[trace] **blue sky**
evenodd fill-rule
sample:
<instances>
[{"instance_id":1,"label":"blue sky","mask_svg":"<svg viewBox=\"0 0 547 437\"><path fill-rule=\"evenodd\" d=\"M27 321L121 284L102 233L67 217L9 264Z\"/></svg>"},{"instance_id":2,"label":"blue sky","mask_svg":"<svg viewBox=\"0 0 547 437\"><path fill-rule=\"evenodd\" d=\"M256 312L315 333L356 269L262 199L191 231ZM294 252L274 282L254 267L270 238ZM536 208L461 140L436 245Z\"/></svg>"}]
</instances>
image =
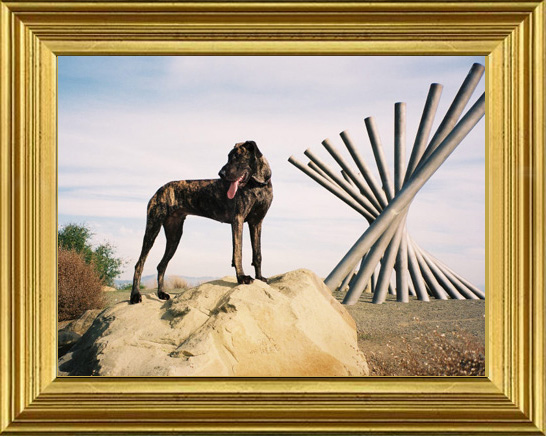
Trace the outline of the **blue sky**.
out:
<instances>
[{"instance_id":1,"label":"blue sky","mask_svg":"<svg viewBox=\"0 0 547 437\"><path fill-rule=\"evenodd\" d=\"M303 151L309 147L328 163L333 162L320 143L328 137L346 154L338 133L348 130L372 168L376 168L362 119L374 115L391 169L393 164L393 108L396 101L407 102L407 158L413 142L430 83L437 82L445 85L434 128L442 118L473 62L484 63L484 57L59 57L59 154L59 193L58 202L59 224L86 223L95 232L94 243L110 241L128 263L120 278L130 279L142 245L147 201L161 185L172 180L215 178L236 141L255 140L273 168L274 201L263 225L263 272L267 277L305 266L325 277L367 227L366 220L286 161L291 154L306 162ZM479 286L484 287L485 245L485 125L483 119L417 195L408 217L408 231L422 247ZM193 276L232 276L230 226L202 218L188 216L179 248L166 273ZM161 232L144 268L144 275L155 274L166 244ZM247 274L254 274L247 230L244 235L244 267ZM473 97L473 103L484 90L484 78Z\"/></svg>"}]
</instances>

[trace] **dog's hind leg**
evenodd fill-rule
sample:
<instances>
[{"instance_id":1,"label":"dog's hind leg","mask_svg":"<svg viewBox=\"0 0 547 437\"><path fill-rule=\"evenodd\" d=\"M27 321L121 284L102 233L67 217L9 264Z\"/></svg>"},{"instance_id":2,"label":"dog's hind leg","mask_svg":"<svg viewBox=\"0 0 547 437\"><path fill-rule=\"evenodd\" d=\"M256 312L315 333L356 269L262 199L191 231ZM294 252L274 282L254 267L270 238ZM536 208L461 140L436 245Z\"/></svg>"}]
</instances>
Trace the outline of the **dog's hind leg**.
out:
<instances>
[{"instance_id":1,"label":"dog's hind leg","mask_svg":"<svg viewBox=\"0 0 547 437\"><path fill-rule=\"evenodd\" d=\"M149 217L147 219L146 229L143 241L143 245L139 259L135 266L135 269L131 294L130 299L130 303L133 304L138 303L142 301L142 297L140 293L140 282L143 268L147 257L161 228L161 222L158 217Z\"/></svg>"},{"instance_id":2,"label":"dog's hind leg","mask_svg":"<svg viewBox=\"0 0 547 437\"><path fill-rule=\"evenodd\" d=\"M165 300L169 300L170 296L164 292L164 277L167 266L169 262L175 253L179 244L183 231L183 224L186 217L187 216L174 214L167 218L163 224L166 238L166 247L164 255L157 267L158 273L157 281L158 283L158 291L157 293L159 298Z\"/></svg>"}]
</instances>

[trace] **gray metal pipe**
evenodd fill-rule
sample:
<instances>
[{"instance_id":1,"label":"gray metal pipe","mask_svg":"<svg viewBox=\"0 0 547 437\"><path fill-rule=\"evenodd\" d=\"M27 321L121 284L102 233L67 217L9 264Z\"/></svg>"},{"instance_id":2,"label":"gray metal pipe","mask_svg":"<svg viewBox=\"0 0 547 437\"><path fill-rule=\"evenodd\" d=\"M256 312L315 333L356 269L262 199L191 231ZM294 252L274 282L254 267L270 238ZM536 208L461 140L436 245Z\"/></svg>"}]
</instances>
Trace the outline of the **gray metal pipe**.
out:
<instances>
[{"instance_id":1,"label":"gray metal pipe","mask_svg":"<svg viewBox=\"0 0 547 437\"><path fill-rule=\"evenodd\" d=\"M352 180L344 170L341 170L340 172L346 181L355 188L358 189L358 188L354 183Z\"/></svg>"},{"instance_id":2,"label":"gray metal pipe","mask_svg":"<svg viewBox=\"0 0 547 437\"><path fill-rule=\"evenodd\" d=\"M392 271L395 263L404 227L402 225L407 217L403 217L399 226L393 238L389 244L383 258L382 266L379 275L378 283L373 298L373 303L380 304L384 302L387 294L390 283Z\"/></svg>"},{"instance_id":3,"label":"gray metal pipe","mask_svg":"<svg viewBox=\"0 0 547 437\"><path fill-rule=\"evenodd\" d=\"M391 281L391 277L388 286L388 294L391 295L396 295L396 292L394 287Z\"/></svg>"},{"instance_id":4,"label":"gray metal pipe","mask_svg":"<svg viewBox=\"0 0 547 437\"><path fill-rule=\"evenodd\" d=\"M445 267L440 265L438 261L421 248L409 237L408 246L421 254L420 261L426 265L421 267L431 271L437 280L437 281L442 287L452 298L460 300L465 299L480 299L476 295L455 277L453 273L447 271Z\"/></svg>"},{"instance_id":5,"label":"gray metal pipe","mask_svg":"<svg viewBox=\"0 0 547 437\"><path fill-rule=\"evenodd\" d=\"M317 173L324 178L329 182L335 185L337 185L335 181L334 181L324 172L313 162L311 161L310 160L307 164L309 167ZM342 188L338 186L341 190Z\"/></svg>"},{"instance_id":6,"label":"gray metal pipe","mask_svg":"<svg viewBox=\"0 0 547 437\"><path fill-rule=\"evenodd\" d=\"M457 273L447 267L445 267L446 271L447 272L453 275L456 279L458 281L465 286L474 294L480 299L486 299L486 297L485 292L481 290L466 279Z\"/></svg>"},{"instance_id":7,"label":"gray metal pipe","mask_svg":"<svg viewBox=\"0 0 547 437\"><path fill-rule=\"evenodd\" d=\"M373 152L383 186L384 191L388 200L391 201L394 196L394 190L392 181L386 163L382 145L375 121L373 117L369 117L365 119L366 128L370 140Z\"/></svg>"},{"instance_id":8,"label":"gray metal pipe","mask_svg":"<svg viewBox=\"0 0 547 437\"><path fill-rule=\"evenodd\" d=\"M485 293L479 289L460 275L453 270L444 263L427 252L420 248L421 252L429 256L430 259L437 264L437 265L443 272L463 294L469 293L480 299L485 299ZM461 287L464 287L468 290L462 292ZM472 299L474 297L468 297Z\"/></svg>"},{"instance_id":9,"label":"gray metal pipe","mask_svg":"<svg viewBox=\"0 0 547 437\"><path fill-rule=\"evenodd\" d=\"M348 196L344 196L345 189L336 184L319 166L312 161L308 162L308 167L316 173L315 176L311 173L299 167L300 163L293 157L288 160L298 168L307 174L342 200L364 216L370 224L375 219L377 215L372 218L366 215L364 211ZM350 282L354 274L353 269L346 277L338 289L344 289ZM323 178L323 181L318 180L319 176ZM326 185L330 184L330 186Z\"/></svg>"},{"instance_id":10,"label":"gray metal pipe","mask_svg":"<svg viewBox=\"0 0 547 437\"><path fill-rule=\"evenodd\" d=\"M435 117L437 108L441 97L443 86L435 83L430 85L430 87L420 122L408 164L405 177L405 181L408 180L416 168L425 150L427 143Z\"/></svg>"},{"instance_id":11,"label":"gray metal pipe","mask_svg":"<svg viewBox=\"0 0 547 437\"><path fill-rule=\"evenodd\" d=\"M440 277L444 276L445 281L451 285L446 286L448 287L446 288L452 287L454 287L463 292L465 296L466 295L468 294L463 291L465 289L465 285L464 285L455 277L451 277L451 275L449 274L441 268L439 266L439 270L435 273L437 273L436 276ZM345 172L346 171L342 170L342 174L347 183L351 186L354 184L351 184L352 178L348 176L350 175L345 175ZM346 143L350 143L350 147L348 147L348 149L352 155L352 158L354 158L354 160L359 161L358 159L356 160L351 151L352 147L351 142L348 137L346 133L346 139L348 139L349 141L344 141L345 145L346 144L347 147L349 145ZM357 177L354 173L353 178L358 180L361 181L361 186L359 189L363 195L365 194L364 183L363 185L362 179L357 179ZM397 271L397 279L402 278L407 276L405 274L401 274ZM397 165L400 164L396 162L396 173L401 173L402 175L402 172L399 166L397 169ZM396 181L396 189L397 187L398 189L401 184L399 181L400 176L398 177ZM383 197L377 195L375 192L374 195L377 196L377 199L379 203ZM429 259L428 260L426 255L423 255L424 259L425 260L421 261L425 263L426 258L428 261L432 261ZM410 287L414 288L414 281L409 282L410 286ZM341 161L340 159L336 159L336 158L335 154L331 153L337 162ZM348 187L344 186L340 188L345 192L347 188ZM382 175L387 175L389 178L389 172L388 174L387 169L384 170L386 170L384 174ZM396 289L401 290L402 288L399 284ZM400 253L405 253L405 255L407 251L401 250ZM332 147L330 151L328 147L326 147L329 152L334 149L335 151L334 147L333 149ZM344 139L344 133L340 134L343 138L343 141ZM373 198L371 200L370 198L367 200L371 201L375 198L371 196L369 196ZM396 133L396 143L398 135L396 131ZM457 289L455 293L450 293L456 295L456 293L458 293ZM468 293L472 296L475 295L472 293ZM369 191L373 191L373 189L369 188ZM370 217L366 217L368 218L366 219L370 221ZM321 176L325 177L326 173ZM404 242L406 242L406 238L404 238ZM349 168L349 167L346 163L346 167ZM395 125L397 126L400 124L398 123ZM378 206L378 204L377 204L373 206ZM374 216L378 214L372 214ZM399 261L397 261L397 264L399 264ZM399 106L403 106L401 105L396 105ZM365 177L365 181L367 182L366 179ZM371 179L374 181L374 178ZM410 272L411 273L411 277L412 277L412 273ZM355 149L354 146L353 149ZM381 168L381 166L378 167ZM382 208L378 209L381 210L381 209ZM415 291L414 292L417 294Z\"/></svg>"},{"instance_id":12,"label":"gray metal pipe","mask_svg":"<svg viewBox=\"0 0 547 437\"><path fill-rule=\"evenodd\" d=\"M463 296L467 299L477 300L484 299L477 295L455 276L451 273L446 271L447 270L442 270L442 271L450 281L459 291Z\"/></svg>"},{"instance_id":13,"label":"gray metal pipe","mask_svg":"<svg viewBox=\"0 0 547 437\"><path fill-rule=\"evenodd\" d=\"M408 279L410 278L410 274L407 278L408 285L409 295L413 297L417 297L415 289L412 281ZM404 236L403 238L405 238Z\"/></svg>"},{"instance_id":14,"label":"gray metal pipe","mask_svg":"<svg viewBox=\"0 0 547 437\"><path fill-rule=\"evenodd\" d=\"M382 267L379 275L375 292L375 303L379 304L385 301L387 283L387 290L390 295L397 295L397 302L408 302L409 286L407 276L408 268L400 269L396 268L396 287L395 289L391 282L391 273L394 267L396 267L397 261L402 252L406 255L407 247L402 251L400 245L403 240L403 236L406 232L404 224L406 217L401 220L400 229L398 229L394 237L389 244L381 262ZM395 259L392 258L395 251ZM403 274L404 278L400 281ZM407 241L405 236L404 241Z\"/></svg>"},{"instance_id":15,"label":"gray metal pipe","mask_svg":"<svg viewBox=\"0 0 547 437\"><path fill-rule=\"evenodd\" d=\"M472 299L477 299L478 297L472 292L460 281L454 275L440 267L438 267L441 272L436 272L431 264L433 261L429 259L426 252L425 252L418 247L417 248L421 253L423 258L439 281L439 276L442 275L446 276L445 280L447 280L459 291L465 296ZM308 165L325 178L329 178L317 165L312 162L308 163ZM354 273L352 270L340 288L340 289L344 289ZM390 294L395 294L391 283L389 283L389 290ZM462 298L456 293L448 293L457 298ZM401 274L397 271L397 280L399 280ZM403 289L399 284L397 287L397 291ZM401 240L401 243L406 242L406 238ZM446 290L449 286L444 285ZM402 253L399 250L398 256ZM410 294L416 295L415 292ZM409 285L413 283L410 281Z\"/></svg>"},{"instance_id":16,"label":"gray metal pipe","mask_svg":"<svg viewBox=\"0 0 547 437\"><path fill-rule=\"evenodd\" d=\"M328 152L333 158L342 168L346 174L350 177L354 184L368 201L374 206L378 213L382 210L382 208L376 199L374 194L364 180L361 180L353 170L348 164L343 157L339 152L334 146L329 139L325 139L322 144Z\"/></svg>"},{"instance_id":17,"label":"gray metal pipe","mask_svg":"<svg viewBox=\"0 0 547 437\"><path fill-rule=\"evenodd\" d=\"M329 176L325 173L312 161L308 162L308 166L326 180L334 185L336 185ZM342 283L338 288L343 291L348 285L355 272L352 270L346 277ZM374 271L376 276L371 279L371 290L374 290L375 286L377 282L378 271ZM353 203L354 210L355 209L363 215L363 211L358 209ZM391 294L395 294L393 290L389 290ZM351 179L347 178L348 182L351 182ZM416 296L415 290L412 295ZM347 201L351 202L350 197ZM392 288L391 283L390 284L390 288ZM411 285L412 281L408 284Z\"/></svg>"},{"instance_id":18,"label":"gray metal pipe","mask_svg":"<svg viewBox=\"0 0 547 437\"><path fill-rule=\"evenodd\" d=\"M354 268L346 278L342 284L339 288L341 290L345 288L346 286L349 287L353 284L356 273L359 269L361 267L358 267L356 271L355 268ZM360 265L362 265L363 261L366 257L366 254L362 259ZM346 280L347 278L347 282L346 284Z\"/></svg>"},{"instance_id":19,"label":"gray metal pipe","mask_svg":"<svg viewBox=\"0 0 547 437\"><path fill-rule=\"evenodd\" d=\"M397 193L403 186L405 174L406 142L406 103L402 102L395 103L394 120L394 192Z\"/></svg>"},{"instance_id":20,"label":"gray metal pipe","mask_svg":"<svg viewBox=\"0 0 547 437\"><path fill-rule=\"evenodd\" d=\"M450 285L443 284L443 279L448 281L466 297L477 299L477 296L471 292L455 277L448 272L440 271L436 271L429 261L428 263L429 267L433 272L437 279L442 284L445 289L449 289ZM404 302L408 301L408 284L406 288L407 293L404 292L405 286L400 284L401 278L405 278L405 274L397 270L397 291L398 301ZM324 177L330 179L315 163L311 162L307 164ZM353 270L345 279L340 287L342 290L346 287L354 273ZM406 254L406 246L403 250L399 250L397 257L397 265L402 254ZM455 298L462 298L455 289L453 293L449 292L450 295ZM425 253L418 248L417 248L421 253L424 260L430 261ZM395 294L392 286L389 282L389 290L390 294ZM405 245L407 238L403 238L400 243L401 245ZM447 277L439 280L439 276L445 276ZM348 183L352 182L350 178L348 178Z\"/></svg>"},{"instance_id":21,"label":"gray metal pipe","mask_svg":"<svg viewBox=\"0 0 547 437\"><path fill-rule=\"evenodd\" d=\"M428 286L429 292L437 299L443 300L447 300L448 296L445 290L439 283L429 267L423 258L421 253L415 250L416 257L423 277Z\"/></svg>"},{"instance_id":22,"label":"gray metal pipe","mask_svg":"<svg viewBox=\"0 0 547 437\"><path fill-rule=\"evenodd\" d=\"M355 282L356 276L356 274L359 270L365 261L366 255L365 256L361 261L360 266L357 270L357 272L352 272L354 273L351 278L349 284L348 282L348 287L351 288ZM366 283L360 292L360 296L364 291L366 291L367 284ZM372 283L371 286L372 288Z\"/></svg>"},{"instance_id":23,"label":"gray metal pipe","mask_svg":"<svg viewBox=\"0 0 547 437\"><path fill-rule=\"evenodd\" d=\"M376 287L378 280L378 275L379 271L376 267L373 272L373 274L371 278L371 293L374 293L376 289Z\"/></svg>"},{"instance_id":24,"label":"gray metal pipe","mask_svg":"<svg viewBox=\"0 0 547 437\"><path fill-rule=\"evenodd\" d=\"M346 277L342 283L339 288L339 290L343 292L349 284L349 283L353 276L355 272L352 270Z\"/></svg>"},{"instance_id":25,"label":"gray metal pipe","mask_svg":"<svg viewBox=\"0 0 547 437\"><path fill-rule=\"evenodd\" d=\"M371 117L365 118L365 123L371 144L380 177L382 181L384 192L388 200L393 199L395 192L389 171L386 162L384 153L379 134L376 127L375 120ZM391 261L391 257L398 249L400 241L399 234L396 233L397 237L391 241L387 249L389 256L384 256L375 292L374 303L382 303L385 299L385 294L389 291L395 294L390 281L392 269L394 265ZM396 104L396 111L400 113L400 116L396 116L396 125L400 124L404 117L404 105ZM398 131L395 136L399 136L399 141L402 140ZM351 293L357 291L350 289ZM404 163L404 158L399 160ZM401 134L405 129L401 129ZM381 296L379 299L375 296Z\"/></svg>"},{"instance_id":26,"label":"gray metal pipe","mask_svg":"<svg viewBox=\"0 0 547 437\"><path fill-rule=\"evenodd\" d=\"M373 221L375 217L371 213L366 210L343 191L323 177L297 160L294 156L290 156L289 162L313 179L337 197L361 214L369 221ZM356 260L353 266L357 264L358 260ZM348 271L346 275L350 272ZM340 283L342 279L340 279Z\"/></svg>"},{"instance_id":27,"label":"gray metal pipe","mask_svg":"<svg viewBox=\"0 0 547 437\"><path fill-rule=\"evenodd\" d=\"M420 253L423 259L438 279L440 283L449 282L448 286L443 286L448 293L455 299L479 299L475 295L455 278L454 275L447 271L445 268L438 264L437 260L427 252L417 245L418 244L409 237L409 244L413 246L414 250ZM453 291L454 287L459 296L460 297L453 297Z\"/></svg>"},{"instance_id":28,"label":"gray metal pipe","mask_svg":"<svg viewBox=\"0 0 547 437\"><path fill-rule=\"evenodd\" d=\"M316 164L348 194L365 209L373 216L379 215L379 211L365 198L355 189L334 171L318 157L308 148L304 153L308 158Z\"/></svg>"},{"instance_id":29,"label":"gray metal pipe","mask_svg":"<svg viewBox=\"0 0 547 437\"><path fill-rule=\"evenodd\" d=\"M452 285L461 295L463 299L467 299L478 300L479 298L451 273L445 270L436 263L430 258L424 255L424 258L435 274L435 269L438 269L441 273Z\"/></svg>"},{"instance_id":30,"label":"gray metal pipe","mask_svg":"<svg viewBox=\"0 0 547 437\"><path fill-rule=\"evenodd\" d=\"M313 161L309 161L307 165L315 172L326 180L326 182L331 183L333 187L338 189L344 193L346 192L344 188L345 187L341 187L334 181L318 166ZM368 222L371 223L371 217L373 221L377 215L372 216L370 214L365 216ZM363 209L355 209L363 215ZM348 200L352 198L348 196ZM353 200L350 201L354 202Z\"/></svg>"},{"instance_id":31,"label":"gray metal pipe","mask_svg":"<svg viewBox=\"0 0 547 437\"><path fill-rule=\"evenodd\" d=\"M384 255L387 248L394 236L403 217L399 215L393 218L392 225L383 230L370 246L367 257L366 262L358 272L356 276L353 284L348 291L342 303L352 305L358 301L363 287L369 280L376 266ZM330 288L330 281L336 281L335 276L331 274L325 279L325 284ZM379 288L377 282L376 289ZM376 223L374 222L369 229Z\"/></svg>"},{"instance_id":32,"label":"gray metal pipe","mask_svg":"<svg viewBox=\"0 0 547 437\"><path fill-rule=\"evenodd\" d=\"M421 272L425 272L431 276L425 277L426 281L427 288L431 294L435 296L442 295L447 295L452 297L457 298L457 293L452 293L452 289L447 289L445 278L439 280L439 276L435 274L426 261L427 256L422 251L419 246L409 240L409 245L413 245L413 248L416 255L417 262Z\"/></svg>"},{"instance_id":33,"label":"gray metal pipe","mask_svg":"<svg viewBox=\"0 0 547 437\"><path fill-rule=\"evenodd\" d=\"M408 247L408 239L405 232L405 236L401 240L396 266L398 270L397 279L398 300L403 302L408 301L408 296L407 292L408 284L412 284L415 282L417 297L422 300L429 300L424 282L419 270L419 265L417 260L415 254L411 253L412 248ZM425 149L435 117L436 112L443 88L441 84L431 84L428 94L411 154L404 178L403 183L409 179L414 171ZM402 165L398 162L397 139L398 137L396 133L395 151L396 167ZM406 276L402 271L408 268L411 263L409 270L411 281L405 283ZM400 176L396 176L396 189L401 188L402 184L400 180ZM395 119L397 120L397 106ZM400 169L398 175L404 170Z\"/></svg>"},{"instance_id":34,"label":"gray metal pipe","mask_svg":"<svg viewBox=\"0 0 547 437\"><path fill-rule=\"evenodd\" d=\"M444 263L419 246L410 236L408 236L409 246L412 246L421 253L423 257L428 259L430 263L434 263L458 290L462 295L469 299L485 299L485 295L483 291L479 289L471 283L463 278Z\"/></svg>"},{"instance_id":35,"label":"gray metal pipe","mask_svg":"<svg viewBox=\"0 0 547 437\"><path fill-rule=\"evenodd\" d=\"M364 256L361 260L359 267L357 270L357 272L361 269L362 269L366 262L366 256ZM370 281L366 283L365 283L362 290L361 290L360 294L361 294L365 291L368 284L372 282ZM371 290L372 288L372 283L371 285Z\"/></svg>"},{"instance_id":36,"label":"gray metal pipe","mask_svg":"<svg viewBox=\"0 0 547 437\"><path fill-rule=\"evenodd\" d=\"M485 70L482 64L474 63L457 93L453 101L424 153L419 164L420 165L428 159L435 150L452 130L465 108L477 86Z\"/></svg>"},{"instance_id":37,"label":"gray metal pipe","mask_svg":"<svg viewBox=\"0 0 547 437\"><path fill-rule=\"evenodd\" d=\"M397 301L407 303L409 300L409 285L407 271L408 273L408 251L406 235L406 226L404 222L401 227L403 228L401 238L399 242L399 249L397 255L395 268L397 272L396 281Z\"/></svg>"},{"instance_id":38,"label":"gray metal pipe","mask_svg":"<svg viewBox=\"0 0 547 437\"><path fill-rule=\"evenodd\" d=\"M332 291L349 272L352 267L372 246L397 218L408 206L419 190L442 164L485 114L485 95L483 94L433 153L417 170L397 195L357 241L327 277L325 283Z\"/></svg>"},{"instance_id":39,"label":"gray metal pipe","mask_svg":"<svg viewBox=\"0 0 547 437\"><path fill-rule=\"evenodd\" d=\"M322 171L314 162L309 162L308 165L314 170L329 181L332 181L327 174ZM355 272L352 270L346 277L338 288L339 290L343 290L347 287ZM425 290L425 285L423 285L423 280L421 277L418 279L413 279L413 281L421 280L422 286L420 290L424 289L424 293L419 294L418 296L420 300L429 300L427 297L427 293ZM378 282L378 271L375 272L376 277L371 278L371 290L375 290L375 286ZM459 289L463 285L454 282L458 280L455 278L449 278L454 285ZM396 294L390 281L388 290L389 294ZM404 289L404 285L402 286L397 283L396 291ZM397 255L399 259L399 256L406 251L403 248L402 252L400 249ZM410 294L414 296L417 296L416 292L413 287L412 291ZM413 286L413 282L407 280L408 287ZM401 281L399 279L400 275L405 274L397 272L397 281ZM404 298L400 298L399 294L403 294L398 292L398 300L404 302ZM406 243L406 236L401 240L401 244ZM421 250L422 256L427 256ZM405 246L406 250L410 250L410 248L406 248L406 244ZM476 298L474 294L470 294L475 298ZM412 279L412 270L410 273ZM406 230L405 228L404 234L406 234ZM408 255L404 258L408 259ZM426 299L423 299L425 295ZM448 273L446 276L449 277ZM365 258L363 256L363 261Z\"/></svg>"},{"instance_id":40,"label":"gray metal pipe","mask_svg":"<svg viewBox=\"0 0 547 437\"><path fill-rule=\"evenodd\" d=\"M410 276L413 283L415 287L417 298L422 301L429 301L429 297L426 286L424 282L416 256L414 252L413 245L408 242L408 236L407 238L408 260Z\"/></svg>"},{"instance_id":41,"label":"gray metal pipe","mask_svg":"<svg viewBox=\"0 0 547 437\"><path fill-rule=\"evenodd\" d=\"M394 169L395 193L397 194L403 186L405 175L406 141L406 103L399 102L395 104L394 125ZM406 234L406 215L401 225L401 231L397 233L394 239L395 243L398 247L395 266L396 274L396 287L397 301L406 303L409 299L408 290L408 280L407 272L408 268L407 247L407 239L402 236Z\"/></svg>"},{"instance_id":42,"label":"gray metal pipe","mask_svg":"<svg viewBox=\"0 0 547 437\"><path fill-rule=\"evenodd\" d=\"M376 179L357 148L354 144L347 131L342 131L340 135L346 147L360 171L363 177L368 184L375 196L379 204L384 208L387 206L388 202L386 195L378 183Z\"/></svg>"},{"instance_id":43,"label":"gray metal pipe","mask_svg":"<svg viewBox=\"0 0 547 437\"><path fill-rule=\"evenodd\" d=\"M439 283L452 299L463 300L465 299L454 286L438 267L428 257L421 253L423 259L430 269Z\"/></svg>"},{"instance_id":44,"label":"gray metal pipe","mask_svg":"<svg viewBox=\"0 0 547 437\"><path fill-rule=\"evenodd\" d=\"M383 149L377 129L373 117L368 117L365 122L379 174L383 184L383 188L387 198L391 200L398 189L394 188L392 183L390 174L386 164ZM406 108L404 103L399 103L395 105L396 111L395 119L396 155L399 154L396 158L396 172L398 172L399 184L398 188L402 187L404 174L404 134L406 122ZM391 261L391 257L386 256L383 261L378 282L377 290L375 294L375 303L382 303L385 299L385 294L386 290L394 294L396 294L390 281L393 263L386 265L386 259ZM387 249L391 256L394 250L398 250L400 242L400 233L398 233L396 239L392 240ZM405 276L401 272L397 271L397 278ZM408 295L408 288L403 285L406 295Z\"/></svg>"}]
</instances>

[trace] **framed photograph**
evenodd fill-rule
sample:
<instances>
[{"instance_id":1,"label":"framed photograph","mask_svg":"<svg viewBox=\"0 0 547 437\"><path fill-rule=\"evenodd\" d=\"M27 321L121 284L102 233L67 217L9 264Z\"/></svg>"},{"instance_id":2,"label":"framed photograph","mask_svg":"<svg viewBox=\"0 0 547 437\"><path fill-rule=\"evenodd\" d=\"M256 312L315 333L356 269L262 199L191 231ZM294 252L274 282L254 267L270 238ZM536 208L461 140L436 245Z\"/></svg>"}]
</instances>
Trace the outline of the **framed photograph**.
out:
<instances>
[{"instance_id":1,"label":"framed photograph","mask_svg":"<svg viewBox=\"0 0 547 437\"><path fill-rule=\"evenodd\" d=\"M230 3L0 2L0 252L0 433L111 433L318 433L371 434L448 433L545 434L545 2L400 3L301 3ZM311 73L299 82L298 74L314 68L325 71L323 61L393 59L392 68L410 68L402 59L433 59L437 56L485 61L486 118L485 211L486 356L484 377L188 377L80 376L58 375L57 336L57 229L77 206L65 191L66 157L62 135L71 134L70 140L85 146L88 133L65 102L79 102L89 108L90 101L77 96L83 91L61 75L70 68L70 56L85 56L86 79L124 74L139 79L130 60L143 55L147 66L165 67L169 54L191 63L187 65L170 64L172 77L190 67L198 79L218 67L246 80L245 65L271 70L272 55L282 57L283 82L299 90L316 76ZM116 135L116 120L109 126L97 99L97 138ZM126 114L126 130L152 121L144 111ZM234 138L215 162L223 163L233 143L257 138L235 138L247 128L225 128ZM105 160L109 145L103 145L103 159L96 148L87 158ZM355 112L350 124L376 112ZM347 129L342 113L332 129ZM235 196L239 186L230 181L227 196ZM141 96L138 105L155 103L152 97ZM312 145L303 143L292 151L296 155ZM132 151L146 153L145 141ZM281 262L265 275L285 269ZM203 256L196 245L192 252L196 259ZM71 162L70 172L78 172L77 163ZM198 173L177 178L199 179ZM191 87L199 95L198 80ZM226 228L221 233L231 245ZM175 175L177 164L168 159ZM309 62L297 64L304 55ZM73 209L64 207L67 198Z\"/></svg>"},{"instance_id":2,"label":"framed photograph","mask_svg":"<svg viewBox=\"0 0 547 437\"><path fill-rule=\"evenodd\" d=\"M331 291L323 282L359 236L374 229L373 222L393 194L387 189L402 172L393 172L395 162L407 161L404 151L394 156L394 108L405 118L398 144L407 148L412 172L426 141L415 142L425 102L437 102L428 140L434 146L448 122L480 100L485 91L483 56L224 56L63 56L58 58L58 221L59 229L58 292L60 376L205 376L210 377L485 376L485 123L483 106L477 123L413 199L407 218L408 233L420 247L405 256L415 268L413 280L407 268L386 269L382 263L366 260L374 269L375 290L357 286L357 276ZM239 217L241 221L241 264L234 270L232 226ZM307 154L332 174L306 173L291 164L305 159ZM360 197L337 171L329 149L345 167L351 181L369 197ZM467 286L432 259L434 255L472 285ZM358 151L366 179L359 179L359 168L349 150ZM100 278L87 273L85 259L92 259ZM377 129L373 149L367 130L373 124ZM254 241L246 231L262 229ZM356 296L356 301L343 307L346 296ZM397 192L402 191L402 180L397 178ZM389 294L391 270L396 272Z\"/></svg>"}]
</instances>

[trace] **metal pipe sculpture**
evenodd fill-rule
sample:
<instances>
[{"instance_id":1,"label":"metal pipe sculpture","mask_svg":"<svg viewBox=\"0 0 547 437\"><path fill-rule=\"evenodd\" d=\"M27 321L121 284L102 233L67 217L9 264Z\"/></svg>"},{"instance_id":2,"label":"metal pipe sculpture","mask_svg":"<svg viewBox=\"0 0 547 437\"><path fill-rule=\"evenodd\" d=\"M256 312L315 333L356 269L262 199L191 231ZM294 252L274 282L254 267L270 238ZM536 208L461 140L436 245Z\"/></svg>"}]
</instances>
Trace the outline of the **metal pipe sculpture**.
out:
<instances>
[{"instance_id":1,"label":"metal pipe sculpture","mask_svg":"<svg viewBox=\"0 0 547 437\"><path fill-rule=\"evenodd\" d=\"M405 169L406 125L406 103L395 103L394 179L392 179L386 162L382 144L373 117L366 118L365 123L381 182L377 181L347 132L341 132L341 138L359 171L354 169L338 151L330 140L326 139L321 143L341 168L341 172L334 171L309 149L304 152L310 161L307 167L292 156L288 160L313 179L362 215L370 223L368 228L326 278L324 283L332 290L350 287L342 303L350 305L356 303L370 281L374 304L384 302L387 294L396 294L398 302L408 302L411 295L422 301L429 301L429 295L439 299L485 299L484 293L438 260L423 250L411 239L406 230L406 217L411 203L417 193L485 114L485 98L484 93L465 115L461 116L484 72L484 67L479 64L474 64L455 97L445 116L428 144L428 141L442 90L441 84L431 84L408 164ZM391 276L394 269L396 276L396 292L392 289Z\"/></svg>"}]
</instances>

